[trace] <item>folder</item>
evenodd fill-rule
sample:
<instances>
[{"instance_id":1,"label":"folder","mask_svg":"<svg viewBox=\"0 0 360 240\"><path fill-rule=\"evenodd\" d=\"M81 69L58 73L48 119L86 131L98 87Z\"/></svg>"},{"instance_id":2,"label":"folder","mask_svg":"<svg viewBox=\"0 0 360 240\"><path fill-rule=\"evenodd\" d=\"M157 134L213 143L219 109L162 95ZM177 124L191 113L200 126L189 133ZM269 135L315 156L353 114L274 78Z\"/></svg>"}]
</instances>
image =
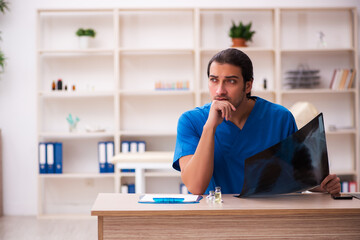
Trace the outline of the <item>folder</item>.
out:
<instances>
[{"instance_id":1,"label":"folder","mask_svg":"<svg viewBox=\"0 0 360 240\"><path fill-rule=\"evenodd\" d=\"M98 145L98 154L99 168L99 172L101 173L105 173L106 171L106 142L99 142Z\"/></svg>"},{"instance_id":2,"label":"folder","mask_svg":"<svg viewBox=\"0 0 360 240\"><path fill-rule=\"evenodd\" d=\"M137 144L137 149L139 153L144 153L146 150L146 146L145 141L138 141Z\"/></svg>"},{"instance_id":3,"label":"folder","mask_svg":"<svg viewBox=\"0 0 360 240\"><path fill-rule=\"evenodd\" d=\"M341 192L346 193L350 192L349 191L349 185L347 181L343 181L345 182L342 182L341 187Z\"/></svg>"},{"instance_id":4,"label":"folder","mask_svg":"<svg viewBox=\"0 0 360 240\"><path fill-rule=\"evenodd\" d=\"M40 144L39 142L39 173L41 174L45 174L47 172L46 161L46 143L41 142Z\"/></svg>"},{"instance_id":5,"label":"folder","mask_svg":"<svg viewBox=\"0 0 360 240\"><path fill-rule=\"evenodd\" d=\"M107 167L106 165L107 172L113 173L114 171L114 166L113 164L109 162L112 158L114 155L114 142L110 141L106 143L106 155L107 153L106 161Z\"/></svg>"},{"instance_id":6,"label":"folder","mask_svg":"<svg viewBox=\"0 0 360 240\"><path fill-rule=\"evenodd\" d=\"M128 193L135 193L135 184L128 184Z\"/></svg>"},{"instance_id":7,"label":"folder","mask_svg":"<svg viewBox=\"0 0 360 240\"><path fill-rule=\"evenodd\" d=\"M121 191L119 192L124 193L128 193L128 185L122 185L121 187Z\"/></svg>"},{"instance_id":8,"label":"folder","mask_svg":"<svg viewBox=\"0 0 360 240\"><path fill-rule=\"evenodd\" d=\"M357 191L356 188L357 190L356 182L354 181L350 181L349 184L349 192L357 192Z\"/></svg>"},{"instance_id":9,"label":"folder","mask_svg":"<svg viewBox=\"0 0 360 240\"><path fill-rule=\"evenodd\" d=\"M54 164L54 147L53 143L48 143L46 144L47 152L47 156L46 154L47 158L46 157L47 164L47 173L51 174L54 173L55 173Z\"/></svg>"},{"instance_id":10,"label":"folder","mask_svg":"<svg viewBox=\"0 0 360 240\"><path fill-rule=\"evenodd\" d=\"M138 151L137 146L137 142L133 141L131 142L130 143L130 152L132 153L136 153Z\"/></svg>"},{"instance_id":11,"label":"folder","mask_svg":"<svg viewBox=\"0 0 360 240\"><path fill-rule=\"evenodd\" d=\"M180 194L188 194L189 193L187 188L185 184L181 183L180 186Z\"/></svg>"},{"instance_id":12,"label":"folder","mask_svg":"<svg viewBox=\"0 0 360 240\"><path fill-rule=\"evenodd\" d=\"M121 144L121 152L124 153L128 153L130 150L129 142L127 141L123 141Z\"/></svg>"},{"instance_id":13,"label":"folder","mask_svg":"<svg viewBox=\"0 0 360 240\"><path fill-rule=\"evenodd\" d=\"M58 142L57 142L53 144L54 146L54 157L55 173L57 174L61 174L62 172L63 152L62 154L62 143Z\"/></svg>"}]
</instances>

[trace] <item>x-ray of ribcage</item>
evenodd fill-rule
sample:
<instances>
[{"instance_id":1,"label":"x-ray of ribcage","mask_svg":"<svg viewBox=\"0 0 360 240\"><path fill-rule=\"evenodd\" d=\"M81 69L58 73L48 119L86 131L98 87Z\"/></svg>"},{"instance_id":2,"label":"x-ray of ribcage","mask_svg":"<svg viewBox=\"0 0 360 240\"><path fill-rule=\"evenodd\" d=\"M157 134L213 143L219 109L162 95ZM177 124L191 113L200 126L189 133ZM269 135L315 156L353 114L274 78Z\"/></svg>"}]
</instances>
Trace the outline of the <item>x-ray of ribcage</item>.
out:
<instances>
[{"instance_id":1,"label":"x-ray of ribcage","mask_svg":"<svg viewBox=\"0 0 360 240\"><path fill-rule=\"evenodd\" d=\"M329 173L328 157L327 152L325 133L322 112L320 114L299 130L293 134L277 144L245 160L244 183L242 191L239 197L257 197L303 191L318 186Z\"/></svg>"}]
</instances>

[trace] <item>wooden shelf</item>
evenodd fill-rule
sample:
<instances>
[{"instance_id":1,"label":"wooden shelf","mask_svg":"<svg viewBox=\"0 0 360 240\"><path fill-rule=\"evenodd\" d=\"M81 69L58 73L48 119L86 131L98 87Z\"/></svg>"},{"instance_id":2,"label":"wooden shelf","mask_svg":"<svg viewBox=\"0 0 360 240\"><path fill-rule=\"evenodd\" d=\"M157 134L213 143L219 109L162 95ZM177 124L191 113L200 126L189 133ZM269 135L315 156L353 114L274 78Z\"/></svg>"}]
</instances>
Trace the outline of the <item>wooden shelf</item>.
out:
<instances>
[{"instance_id":1,"label":"wooden shelf","mask_svg":"<svg viewBox=\"0 0 360 240\"><path fill-rule=\"evenodd\" d=\"M44 49L38 50L38 54L44 55L55 56L71 55L77 55L81 54L83 55L96 54L111 55L115 52L114 51L113 49L100 49L95 48L91 49Z\"/></svg>"},{"instance_id":2,"label":"wooden shelf","mask_svg":"<svg viewBox=\"0 0 360 240\"><path fill-rule=\"evenodd\" d=\"M58 139L65 138L75 138L73 139L82 138L97 138L114 137L114 133L108 132L104 131L106 132L40 132L39 135L40 137L47 138L60 138Z\"/></svg>"},{"instance_id":3,"label":"wooden shelf","mask_svg":"<svg viewBox=\"0 0 360 240\"><path fill-rule=\"evenodd\" d=\"M342 52L352 52L356 50L353 48L315 48L313 49L309 48L307 49L283 49L282 48L281 53L325 53Z\"/></svg>"},{"instance_id":4,"label":"wooden shelf","mask_svg":"<svg viewBox=\"0 0 360 240\"><path fill-rule=\"evenodd\" d=\"M176 131L171 132L169 131L155 131L157 130L151 131L139 131L123 130L122 132L121 130L119 134L122 136L176 136Z\"/></svg>"},{"instance_id":5,"label":"wooden shelf","mask_svg":"<svg viewBox=\"0 0 360 240\"><path fill-rule=\"evenodd\" d=\"M290 90L282 90L281 93L284 94L339 94L350 93L355 94L357 91L354 89L339 90L325 89L292 89Z\"/></svg>"},{"instance_id":6,"label":"wooden shelf","mask_svg":"<svg viewBox=\"0 0 360 240\"><path fill-rule=\"evenodd\" d=\"M238 48L239 47L235 48L238 49L247 53L258 52L269 52L274 53L275 51L275 49L271 48L253 47L244 47ZM203 53L216 53L224 49L225 48L202 48L200 51Z\"/></svg>"},{"instance_id":7,"label":"wooden shelf","mask_svg":"<svg viewBox=\"0 0 360 240\"><path fill-rule=\"evenodd\" d=\"M87 178L96 178L94 179L101 178L112 178L114 177L114 173L64 173L60 174L39 174L39 178L44 179L65 179L74 178L78 179Z\"/></svg>"},{"instance_id":8,"label":"wooden shelf","mask_svg":"<svg viewBox=\"0 0 360 240\"><path fill-rule=\"evenodd\" d=\"M182 54L192 54L194 53L194 49L190 49L184 48L185 49L177 48L179 49L174 48L170 49L163 48L165 49L159 48L120 48L119 51L122 54L135 54L139 55L158 54L169 54L173 55Z\"/></svg>"},{"instance_id":9,"label":"wooden shelf","mask_svg":"<svg viewBox=\"0 0 360 240\"><path fill-rule=\"evenodd\" d=\"M194 94L194 92L193 91L184 89L185 90L179 89L180 90L175 89L167 90L163 89L165 90L120 90L119 92L121 96L189 96Z\"/></svg>"},{"instance_id":10,"label":"wooden shelf","mask_svg":"<svg viewBox=\"0 0 360 240\"><path fill-rule=\"evenodd\" d=\"M46 98L84 98L103 97L114 97L114 92L112 91L70 91L72 90L67 91L63 90L64 91L54 91L50 92L42 91L38 92L39 96Z\"/></svg>"}]
</instances>

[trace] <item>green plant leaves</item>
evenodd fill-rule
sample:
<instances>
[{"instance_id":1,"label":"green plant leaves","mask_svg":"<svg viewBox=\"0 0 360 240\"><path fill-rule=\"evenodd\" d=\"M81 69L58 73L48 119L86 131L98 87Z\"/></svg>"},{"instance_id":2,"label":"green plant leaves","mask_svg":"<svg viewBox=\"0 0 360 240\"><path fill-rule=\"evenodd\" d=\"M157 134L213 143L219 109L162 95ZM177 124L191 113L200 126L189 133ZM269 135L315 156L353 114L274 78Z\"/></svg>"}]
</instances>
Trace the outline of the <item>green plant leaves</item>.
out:
<instances>
[{"instance_id":1,"label":"green plant leaves","mask_svg":"<svg viewBox=\"0 0 360 240\"><path fill-rule=\"evenodd\" d=\"M9 9L8 4L10 3L3 0L0 0L0 13L1 11L4 15L5 14L5 10L9 11Z\"/></svg>"},{"instance_id":2,"label":"green plant leaves","mask_svg":"<svg viewBox=\"0 0 360 240\"><path fill-rule=\"evenodd\" d=\"M80 37L81 36L87 36L94 37L96 36L96 32L92 29L87 29L79 28L76 33L76 35Z\"/></svg>"},{"instance_id":3,"label":"green plant leaves","mask_svg":"<svg viewBox=\"0 0 360 240\"><path fill-rule=\"evenodd\" d=\"M4 54L0 49L0 73L4 71L5 62L5 58L6 59Z\"/></svg>"},{"instance_id":4,"label":"green plant leaves","mask_svg":"<svg viewBox=\"0 0 360 240\"><path fill-rule=\"evenodd\" d=\"M238 25L236 25L234 21L232 21L232 25L229 32L229 36L232 38L243 38L247 41L252 41L252 38L255 33L255 31L251 31L252 23L252 22L249 23L245 25L240 21Z\"/></svg>"}]
</instances>

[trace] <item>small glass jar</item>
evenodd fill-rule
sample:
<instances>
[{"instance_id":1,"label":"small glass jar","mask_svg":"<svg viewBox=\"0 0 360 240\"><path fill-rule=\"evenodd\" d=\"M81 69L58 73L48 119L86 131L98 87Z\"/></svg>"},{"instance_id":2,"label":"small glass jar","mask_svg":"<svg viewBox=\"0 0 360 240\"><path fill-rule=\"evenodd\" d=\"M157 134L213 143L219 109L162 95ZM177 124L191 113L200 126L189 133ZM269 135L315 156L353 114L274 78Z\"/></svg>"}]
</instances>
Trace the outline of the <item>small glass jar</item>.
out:
<instances>
[{"instance_id":1,"label":"small glass jar","mask_svg":"<svg viewBox=\"0 0 360 240\"><path fill-rule=\"evenodd\" d=\"M221 203L222 201L221 188L222 187L218 186L216 187L215 188L215 203Z\"/></svg>"},{"instance_id":2,"label":"small glass jar","mask_svg":"<svg viewBox=\"0 0 360 240\"><path fill-rule=\"evenodd\" d=\"M210 203L214 203L215 199L215 192L213 191L209 191L209 194L206 198L207 202Z\"/></svg>"}]
</instances>

